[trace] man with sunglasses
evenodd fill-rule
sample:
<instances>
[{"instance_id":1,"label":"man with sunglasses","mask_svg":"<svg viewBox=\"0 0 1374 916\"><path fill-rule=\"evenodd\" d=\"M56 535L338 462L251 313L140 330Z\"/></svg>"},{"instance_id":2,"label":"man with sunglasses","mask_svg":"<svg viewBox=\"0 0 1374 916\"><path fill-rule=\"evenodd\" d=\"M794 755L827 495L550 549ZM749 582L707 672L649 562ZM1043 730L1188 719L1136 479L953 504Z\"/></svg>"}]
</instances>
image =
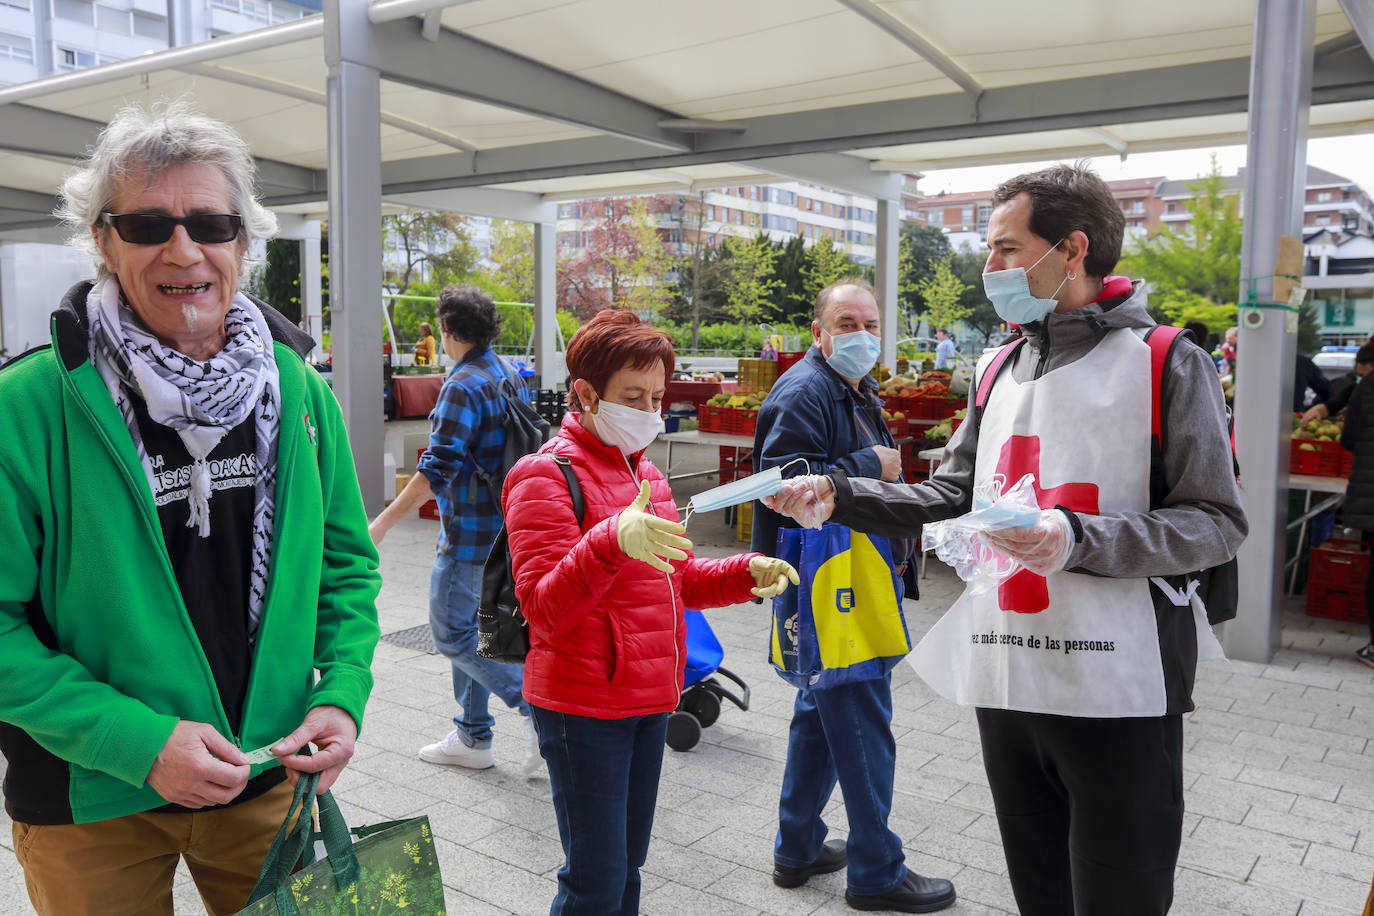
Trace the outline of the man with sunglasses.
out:
<instances>
[{"instance_id":1,"label":"man with sunglasses","mask_svg":"<svg viewBox=\"0 0 1374 916\"><path fill-rule=\"evenodd\" d=\"M253 162L246 145L226 126L173 103L158 110L124 109L103 132L88 162L65 181L61 213L95 261L97 278L74 286L52 317L52 344L14 359L0 377L0 608L0 748L9 762L3 791L31 901L39 914L171 913L172 874L183 856L210 913L233 913L244 906L300 772L319 772L327 789L350 759L371 680L370 664L377 637L378 567L338 405L303 357L313 342L278 313L237 289L249 240L272 235L276 220L252 198Z\"/></svg>"}]
</instances>

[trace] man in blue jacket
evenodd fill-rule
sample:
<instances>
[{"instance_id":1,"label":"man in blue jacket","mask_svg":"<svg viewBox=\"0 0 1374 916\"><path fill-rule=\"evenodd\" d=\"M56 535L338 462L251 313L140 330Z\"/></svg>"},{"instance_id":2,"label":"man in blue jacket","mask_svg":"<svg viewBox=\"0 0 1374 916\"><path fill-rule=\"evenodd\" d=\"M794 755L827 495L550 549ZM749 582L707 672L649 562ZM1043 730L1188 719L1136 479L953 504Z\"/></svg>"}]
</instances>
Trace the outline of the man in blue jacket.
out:
<instances>
[{"instance_id":1,"label":"man in blue jacket","mask_svg":"<svg viewBox=\"0 0 1374 916\"><path fill-rule=\"evenodd\" d=\"M846 901L855 909L930 912L952 904L956 896L951 881L922 877L906 869L901 839L886 825L892 802L896 750L891 728L892 701L889 675L824 689L799 689L795 703L780 801L773 881L781 887L801 886L812 876L848 867ZM875 381L868 375L880 350L880 313L872 286L859 277L845 277L819 293L812 328L815 346L777 381L759 411L753 455L755 471L803 459L788 470L788 476L842 469L848 476L901 480L901 456L882 418ZM775 556L778 528L796 524L755 502L751 549ZM850 828L848 841L825 841L827 829L821 815L838 780L844 799ZM892 554L910 595L915 595L915 581L910 570L913 541L892 539Z\"/></svg>"}]
</instances>

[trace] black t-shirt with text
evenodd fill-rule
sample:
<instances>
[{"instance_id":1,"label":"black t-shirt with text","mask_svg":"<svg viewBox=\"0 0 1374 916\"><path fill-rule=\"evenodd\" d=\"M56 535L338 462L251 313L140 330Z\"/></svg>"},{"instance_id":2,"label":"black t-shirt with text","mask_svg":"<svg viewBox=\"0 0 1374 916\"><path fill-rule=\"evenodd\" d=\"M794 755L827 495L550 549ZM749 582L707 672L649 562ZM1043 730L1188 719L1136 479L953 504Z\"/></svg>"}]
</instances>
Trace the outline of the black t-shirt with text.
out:
<instances>
[{"instance_id":1,"label":"black t-shirt with text","mask_svg":"<svg viewBox=\"0 0 1374 916\"><path fill-rule=\"evenodd\" d=\"M231 728L239 731L251 660L248 624L256 465L254 416L250 416L228 432L207 457L212 490L209 502L210 536L201 538L198 525L188 527L190 483L193 461L176 431L152 420L141 397L130 396L153 473L153 495L168 555L182 596L213 675Z\"/></svg>"}]
</instances>

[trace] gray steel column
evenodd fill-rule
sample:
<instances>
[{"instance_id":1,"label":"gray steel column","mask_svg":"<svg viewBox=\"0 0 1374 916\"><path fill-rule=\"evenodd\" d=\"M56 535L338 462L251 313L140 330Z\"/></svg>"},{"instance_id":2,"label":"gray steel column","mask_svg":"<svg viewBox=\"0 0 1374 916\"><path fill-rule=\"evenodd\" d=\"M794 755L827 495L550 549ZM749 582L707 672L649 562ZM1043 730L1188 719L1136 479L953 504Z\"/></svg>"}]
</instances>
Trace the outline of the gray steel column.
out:
<instances>
[{"instance_id":1,"label":"gray steel column","mask_svg":"<svg viewBox=\"0 0 1374 916\"><path fill-rule=\"evenodd\" d=\"M383 425L381 283L380 84L379 71L355 61L374 59L366 4L353 0L328 0L324 3L328 123L328 181L331 272L331 315L334 391L341 404L367 512L374 515L383 506Z\"/></svg>"},{"instance_id":2,"label":"gray steel column","mask_svg":"<svg viewBox=\"0 0 1374 916\"><path fill-rule=\"evenodd\" d=\"M310 355L318 361L320 354L319 342L323 340L321 240L319 233L319 223L315 222L316 232L314 236L301 239L301 270L300 287L301 311L304 328L317 343L316 347Z\"/></svg>"},{"instance_id":3,"label":"gray steel column","mask_svg":"<svg viewBox=\"0 0 1374 916\"><path fill-rule=\"evenodd\" d=\"M898 317L898 249L900 225L900 202L884 199L877 199L877 211L875 285L880 313L882 336L882 347L879 362L896 373L896 342L899 336Z\"/></svg>"},{"instance_id":4,"label":"gray steel column","mask_svg":"<svg viewBox=\"0 0 1374 916\"><path fill-rule=\"evenodd\" d=\"M1249 535L1240 552L1240 600L1238 617L1225 627L1224 646L1230 657L1259 662L1269 662L1280 644L1283 566L1286 540L1291 402L1295 343L1283 310L1265 309L1252 312L1263 316L1262 325L1249 326L1244 308L1239 332L1235 431ZM1301 236L1306 166L1306 148L1313 59L1315 0L1257 0L1251 72L1247 164L1243 189L1242 304L1250 294L1250 278L1261 277L1254 286L1257 302L1271 303L1280 235Z\"/></svg>"},{"instance_id":5,"label":"gray steel column","mask_svg":"<svg viewBox=\"0 0 1374 916\"><path fill-rule=\"evenodd\" d=\"M533 223L534 241L535 289L534 303L535 357L541 388L554 389L564 380L566 372L561 353L557 352L556 283L556 225L550 222Z\"/></svg>"}]
</instances>

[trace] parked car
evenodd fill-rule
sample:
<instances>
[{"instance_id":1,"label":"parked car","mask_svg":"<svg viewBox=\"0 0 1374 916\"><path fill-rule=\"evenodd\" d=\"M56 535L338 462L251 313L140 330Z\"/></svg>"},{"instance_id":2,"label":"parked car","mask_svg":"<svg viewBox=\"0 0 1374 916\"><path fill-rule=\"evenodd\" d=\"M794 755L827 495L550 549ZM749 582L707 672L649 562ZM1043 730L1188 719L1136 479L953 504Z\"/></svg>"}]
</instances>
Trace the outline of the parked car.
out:
<instances>
[{"instance_id":1,"label":"parked car","mask_svg":"<svg viewBox=\"0 0 1374 916\"><path fill-rule=\"evenodd\" d=\"M1312 357L1314 364L1330 379L1334 379L1353 370L1355 363L1355 354L1359 348L1352 346L1345 347L1327 346Z\"/></svg>"}]
</instances>

